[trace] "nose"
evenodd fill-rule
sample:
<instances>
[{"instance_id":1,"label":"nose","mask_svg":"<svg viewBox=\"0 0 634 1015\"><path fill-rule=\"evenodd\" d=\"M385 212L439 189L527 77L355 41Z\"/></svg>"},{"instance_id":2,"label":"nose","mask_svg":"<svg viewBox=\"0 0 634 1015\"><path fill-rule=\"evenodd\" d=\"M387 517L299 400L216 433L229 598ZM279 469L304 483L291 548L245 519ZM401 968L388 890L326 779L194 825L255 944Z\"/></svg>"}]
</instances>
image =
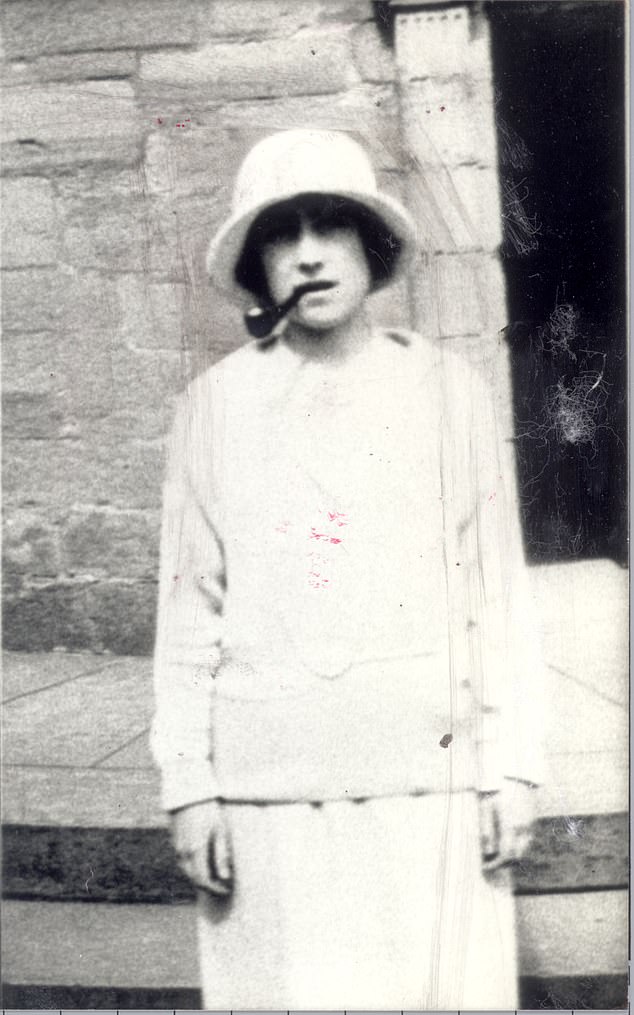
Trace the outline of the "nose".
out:
<instances>
[{"instance_id":1,"label":"nose","mask_svg":"<svg viewBox=\"0 0 634 1015\"><path fill-rule=\"evenodd\" d=\"M298 270L307 277L312 277L324 268L323 252L320 237L308 223L303 223L298 240L296 251Z\"/></svg>"}]
</instances>

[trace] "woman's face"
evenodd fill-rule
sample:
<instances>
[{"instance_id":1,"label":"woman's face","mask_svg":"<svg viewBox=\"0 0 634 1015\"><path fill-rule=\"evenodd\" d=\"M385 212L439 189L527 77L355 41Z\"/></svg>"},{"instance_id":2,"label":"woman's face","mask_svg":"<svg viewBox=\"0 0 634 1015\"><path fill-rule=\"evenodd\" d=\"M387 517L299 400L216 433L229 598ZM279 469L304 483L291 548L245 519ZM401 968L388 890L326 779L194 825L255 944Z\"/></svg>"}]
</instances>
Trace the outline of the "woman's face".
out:
<instances>
[{"instance_id":1,"label":"woman's face","mask_svg":"<svg viewBox=\"0 0 634 1015\"><path fill-rule=\"evenodd\" d=\"M261 257L271 297L278 305L284 302L300 284L316 281L330 283L332 288L304 295L290 315L293 320L309 330L327 330L345 323L359 310L370 290L372 279L363 245L354 222L337 211L336 204L330 203L317 208L299 206L281 211L268 226L261 247Z\"/></svg>"}]
</instances>

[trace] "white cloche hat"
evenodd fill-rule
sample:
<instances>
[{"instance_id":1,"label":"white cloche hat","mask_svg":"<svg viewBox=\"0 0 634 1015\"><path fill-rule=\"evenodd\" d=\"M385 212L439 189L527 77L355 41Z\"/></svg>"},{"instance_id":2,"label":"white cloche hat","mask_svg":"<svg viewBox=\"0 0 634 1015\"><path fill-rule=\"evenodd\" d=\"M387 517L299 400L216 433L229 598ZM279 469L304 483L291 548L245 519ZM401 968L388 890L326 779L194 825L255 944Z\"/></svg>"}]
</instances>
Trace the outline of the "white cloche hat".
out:
<instances>
[{"instance_id":1,"label":"white cloche hat","mask_svg":"<svg viewBox=\"0 0 634 1015\"><path fill-rule=\"evenodd\" d=\"M378 190L375 175L367 154L359 144L343 132L307 129L293 129L268 136L256 144L247 155L238 173L234 191L231 216L220 228L210 244L206 262L208 272L215 284L241 302L247 295L236 279L235 272L250 228L258 216L268 208L305 194L325 194L351 200L369 209L385 226L401 245L401 253L396 263L395 272L400 272L414 249L416 233L413 221L400 202Z\"/></svg>"}]
</instances>

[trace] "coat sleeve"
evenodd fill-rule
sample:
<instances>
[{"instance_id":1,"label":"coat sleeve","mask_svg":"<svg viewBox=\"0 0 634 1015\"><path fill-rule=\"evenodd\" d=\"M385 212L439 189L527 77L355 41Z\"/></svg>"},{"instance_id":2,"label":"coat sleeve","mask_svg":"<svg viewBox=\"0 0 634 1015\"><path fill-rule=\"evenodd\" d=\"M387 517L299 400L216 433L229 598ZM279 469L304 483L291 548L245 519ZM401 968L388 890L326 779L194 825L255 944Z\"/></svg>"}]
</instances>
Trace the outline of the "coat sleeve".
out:
<instances>
[{"instance_id":1,"label":"coat sleeve","mask_svg":"<svg viewBox=\"0 0 634 1015\"><path fill-rule=\"evenodd\" d=\"M473 574L471 600L477 599L480 643L478 653L482 668L480 733L482 740L482 789L496 788L501 776L540 785L545 779L545 769L543 749L545 675L537 622L523 544L514 441L499 420L493 393L487 383L478 388L474 402L475 414L471 428L473 476L476 503L472 534Z\"/></svg>"},{"instance_id":2,"label":"coat sleeve","mask_svg":"<svg viewBox=\"0 0 634 1015\"><path fill-rule=\"evenodd\" d=\"M172 810L218 796L211 755L211 726L214 691L214 678L221 656L223 594L226 582L221 542L210 509L211 498L206 495L205 484L212 476L201 476L199 463L205 460L195 422L196 402L191 389L182 399L168 443L166 475L164 485L159 581L159 597L154 667L155 710L151 733L152 753L162 775L162 803L165 809Z\"/></svg>"}]
</instances>

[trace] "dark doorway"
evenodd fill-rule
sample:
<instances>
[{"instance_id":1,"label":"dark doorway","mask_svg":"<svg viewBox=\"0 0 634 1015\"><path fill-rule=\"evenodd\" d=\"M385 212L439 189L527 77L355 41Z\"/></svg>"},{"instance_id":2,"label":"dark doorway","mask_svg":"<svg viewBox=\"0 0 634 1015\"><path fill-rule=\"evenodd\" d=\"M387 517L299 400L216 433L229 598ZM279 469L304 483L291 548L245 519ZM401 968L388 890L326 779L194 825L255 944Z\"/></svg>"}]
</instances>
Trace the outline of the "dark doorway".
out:
<instances>
[{"instance_id":1,"label":"dark doorway","mask_svg":"<svg viewBox=\"0 0 634 1015\"><path fill-rule=\"evenodd\" d=\"M627 561L626 354L625 92L625 10L622 2L550 0L523 2L497 0L487 5L491 21L504 229L503 259L509 296L508 342L511 351L518 460L528 557L533 561L602 556Z\"/></svg>"}]
</instances>

